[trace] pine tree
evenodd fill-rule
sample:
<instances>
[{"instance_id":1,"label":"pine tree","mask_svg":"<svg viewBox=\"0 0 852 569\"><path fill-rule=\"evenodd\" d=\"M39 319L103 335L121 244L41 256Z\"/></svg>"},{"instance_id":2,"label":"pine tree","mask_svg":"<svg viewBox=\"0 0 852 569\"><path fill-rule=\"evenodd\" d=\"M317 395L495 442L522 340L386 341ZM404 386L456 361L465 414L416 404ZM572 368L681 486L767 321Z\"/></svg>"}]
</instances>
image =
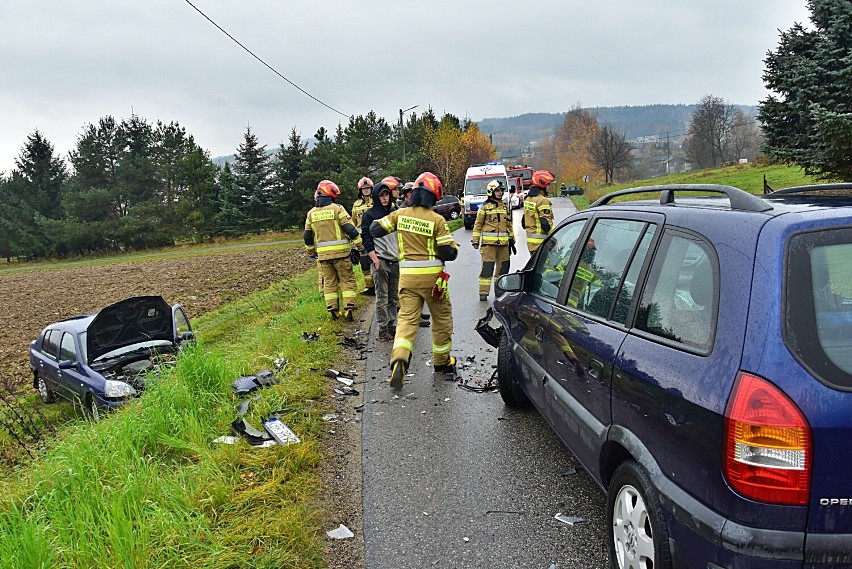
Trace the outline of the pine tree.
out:
<instances>
[{"instance_id":1,"label":"pine tree","mask_svg":"<svg viewBox=\"0 0 852 569\"><path fill-rule=\"evenodd\" d=\"M304 189L298 186L299 179L304 168L303 163L307 155L307 142L303 142L299 133L293 127L286 147L282 142L273 158L271 166L272 174L272 196L273 226L277 229L287 229L300 224L301 218L311 202Z\"/></svg>"},{"instance_id":2,"label":"pine tree","mask_svg":"<svg viewBox=\"0 0 852 569\"><path fill-rule=\"evenodd\" d=\"M16 185L18 191L23 192L20 196L25 202L29 203L33 210L46 218L55 219L62 216L61 202L63 185L68 177L67 171L64 161L59 157L54 155L54 146L36 129L28 138L19 155L15 160L16 168L12 173L20 175L20 181Z\"/></svg>"},{"instance_id":3,"label":"pine tree","mask_svg":"<svg viewBox=\"0 0 852 569\"><path fill-rule=\"evenodd\" d=\"M765 133L764 151L775 159L794 162L803 167L807 173L826 179L850 179L852 175L852 155L848 152L852 144L852 3L845 0L808 0L813 30L807 30L799 23L782 33L777 50L768 54L763 79L768 89L774 93L760 103L759 117Z\"/></svg>"},{"instance_id":4,"label":"pine tree","mask_svg":"<svg viewBox=\"0 0 852 569\"><path fill-rule=\"evenodd\" d=\"M244 231L262 231L272 227L272 214L270 206L271 173L270 171L269 156L266 152L266 145L260 145L256 137L251 131L250 127L247 127L243 143L239 146L234 160L233 171L234 197L237 201L233 205L241 211L245 224Z\"/></svg>"}]
</instances>

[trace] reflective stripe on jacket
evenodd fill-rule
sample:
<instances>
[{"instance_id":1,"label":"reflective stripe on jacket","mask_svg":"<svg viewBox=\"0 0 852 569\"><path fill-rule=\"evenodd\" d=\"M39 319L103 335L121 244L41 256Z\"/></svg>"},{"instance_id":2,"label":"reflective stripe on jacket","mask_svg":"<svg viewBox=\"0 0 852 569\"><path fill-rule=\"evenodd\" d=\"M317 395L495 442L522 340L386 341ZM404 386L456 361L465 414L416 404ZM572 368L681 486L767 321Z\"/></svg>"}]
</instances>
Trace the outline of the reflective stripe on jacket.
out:
<instances>
[{"instance_id":1,"label":"reflective stripe on jacket","mask_svg":"<svg viewBox=\"0 0 852 569\"><path fill-rule=\"evenodd\" d=\"M511 214L506 208L502 200L498 203L489 200L479 208L473 228L472 244L508 246L508 239L514 239Z\"/></svg>"},{"instance_id":2,"label":"reflective stripe on jacket","mask_svg":"<svg viewBox=\"0 0 852 569\"><path fill-rule=\"evenodd\" d=\"M541 218L546 219L552 232L553 227L553 214L551 202L548 198L539 194L535 196L529 197L524 201L524 223L527 234L527 239L528 243L541 243L548 234L542 227Z\"/></svg>"},{"instance_id":3,"label":"reflective stripe on jacket","mask_svg":"<svg viewBox=\"0 0 852 569\"><path fill-rule=\"evenodd\" d=\"M445 220L430 208L419 206L415 206L393 212L377 221L386 232L391 233L395 231L399 250L400 288L431 288L444 265L443 261L437 256L437 247L445 245L451 246L457 249L457 244L447 229Z\"/></svg>"},{"instance_id":4,"label":"reflective stripe on jacket","mask_svg":"<svg viewBox=\"0 0 852 569\"><path fill-rule=\"evenodd\" d=\"M328 260L342 258L348 256L352 245L361 248L361 237L351 241L342 229L345 224L351 224L351 219L343 206L334 203L326 206L312 208L307 214L305 230L313 232L314 238L313 245L305 245L309 255L317 255L320 260Z\"/></svg>"}]
</instances>

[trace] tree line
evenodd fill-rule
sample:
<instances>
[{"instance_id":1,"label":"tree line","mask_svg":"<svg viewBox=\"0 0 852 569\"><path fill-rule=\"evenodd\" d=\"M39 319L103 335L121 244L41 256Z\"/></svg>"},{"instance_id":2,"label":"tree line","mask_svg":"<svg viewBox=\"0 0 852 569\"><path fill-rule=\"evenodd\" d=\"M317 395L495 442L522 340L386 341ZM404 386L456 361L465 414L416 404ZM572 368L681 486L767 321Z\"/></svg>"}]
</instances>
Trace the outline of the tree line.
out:
<instances>
[{"instance_id":1,"label":"tree line","mask_svg":"<svg viewBox=\"0 0 852 569\"><path fill-rule=\"evenodd\" d=\"M51 142L38 129L27 137L10 173L0 173L0 254L8 260L71 256L91 253L143 249L182 242L299 228L313 202L314 191L321 179L331 179L341 187L343 204L356 200L356 184L359 177L394 175L409 181L422 171L431 170L440 176L448 190L461 189L466 166L494 159L494 148L475 124L446 113L439 120L431 109L420 115L410 114L404 124L392 124L372 112L350 118L345 128L341 123L333 134L321 126L308 142L293 127L287 140L269 151L248 127L231 163L218 167L180 123L150 122L136 115L119 121L109 115L83 127L66 159L57 155Z\"/></svg>"}]
</instances>

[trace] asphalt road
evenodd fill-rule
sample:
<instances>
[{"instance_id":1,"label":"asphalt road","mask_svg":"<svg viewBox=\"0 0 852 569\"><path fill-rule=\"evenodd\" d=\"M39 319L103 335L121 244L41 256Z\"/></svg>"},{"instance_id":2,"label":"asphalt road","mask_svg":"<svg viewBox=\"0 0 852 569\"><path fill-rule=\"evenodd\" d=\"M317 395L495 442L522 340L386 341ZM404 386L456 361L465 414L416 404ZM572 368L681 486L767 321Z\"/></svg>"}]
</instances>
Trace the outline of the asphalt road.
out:
<instances>
[{"instance_id":1,"label":"asphalt road","mask_svg":"<svg viewBox=\"0 0 852 569\"><path fill-rule=\"evenodd\" d=\"M516 410L505 406L496 390L477 393L462 388L431 370L431 328L420 328L406 384L396 393L388 385L390 344L375 343L375 325L369 336L375 350L367 361L362 433L365 559L367 569L484 568L593 569L607 567L604 518L605 497L534 409ZM471 232L461 228L453 234L460 247L459 259L448 264L454 319L453 353L465 366L459 374L470 382L489 380L496 366L496 351L479 338L473 327L491 303L478 301L479 253L470 246ZM520 226L520 211L514 212L519 255L512 257L512 271L524 266L529 256ZM575 211L569 198L554 198L557 220ZM570 525L554 518L559 514L583 520Z\"/></svg>"}]
</instances>

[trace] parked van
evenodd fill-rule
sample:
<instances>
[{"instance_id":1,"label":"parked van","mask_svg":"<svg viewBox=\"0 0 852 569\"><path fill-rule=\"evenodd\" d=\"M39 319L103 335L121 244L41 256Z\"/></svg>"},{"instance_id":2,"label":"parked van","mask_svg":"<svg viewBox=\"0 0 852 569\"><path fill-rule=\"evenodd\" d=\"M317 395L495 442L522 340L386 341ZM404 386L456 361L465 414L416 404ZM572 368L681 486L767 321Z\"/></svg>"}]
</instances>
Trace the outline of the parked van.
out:
<instances>
[{"instance_id":1,"label":"parked van","mask_svg":"<svg viewBox=\"0 0 852 569\"><path fill-rule=\"evenodd\" d=\"M486 187L491 181L498 180L503 184L504 192L508 193L509 183L505 166L499 162L490 162L485 164L469 167L466 173L463 192L464 196L464 225L466 229L472 229L479 208L486 200Z\"/></svg>"}]
</instances>

